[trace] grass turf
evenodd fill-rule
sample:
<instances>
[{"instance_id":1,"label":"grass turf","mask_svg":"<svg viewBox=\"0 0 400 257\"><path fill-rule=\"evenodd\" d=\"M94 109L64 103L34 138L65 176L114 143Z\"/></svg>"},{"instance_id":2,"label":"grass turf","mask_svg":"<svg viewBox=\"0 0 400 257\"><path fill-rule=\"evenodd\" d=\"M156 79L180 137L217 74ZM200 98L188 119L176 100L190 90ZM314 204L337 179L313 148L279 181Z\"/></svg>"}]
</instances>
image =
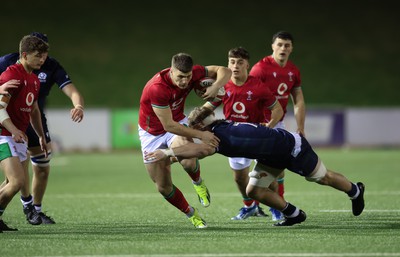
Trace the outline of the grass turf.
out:
<instances>
[{"instance_id":1,"label":"grass turf","mask_svg":"<svg viewBox=\"0 0 400 257\"><path fill-rule=\"evenodd\" d=\"M173 164L173 182L183 192L190 204L198 208L201 214L208 223L209 228L201 230L194 228L184 215L171 206L158 194L145 169L139 152L125 152L78 154L57 154L52 161L52 172L43 207L45 212L54 218L57 224L34 226L27 224L24 218L19 197L15 197L2 217L10 226L17 227L20 231L0 233L0 256L170 256L368 256L400 256L400 178L398 174L400 165L400 149L364 149L354 150L332 149L316 149L327 167L342 173L354 182L361 181L366 185L366 209L360 217L354 217L351 213L351 204L346 194L306 181L301 177L287 171L285 183L287 200L304 210L308 217L304 223L286 228L273 227L270 217L264 218L253 217L243 221L230 221L231 216L236 215L242 204L226 158L217 154L201 161L202 175L211 193L212 203L209 208L204 208L199 204L190 180L178 164Z\"/></svg>"}]
</instances>

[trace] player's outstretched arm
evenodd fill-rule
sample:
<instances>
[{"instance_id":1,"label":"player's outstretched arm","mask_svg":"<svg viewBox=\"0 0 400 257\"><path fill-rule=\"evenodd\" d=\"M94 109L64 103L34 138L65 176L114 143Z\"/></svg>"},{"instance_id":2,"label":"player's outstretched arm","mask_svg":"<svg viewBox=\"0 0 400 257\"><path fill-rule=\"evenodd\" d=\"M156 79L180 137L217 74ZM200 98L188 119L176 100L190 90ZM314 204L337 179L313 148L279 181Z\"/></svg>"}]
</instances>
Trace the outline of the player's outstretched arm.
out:
<instances>
[{"instance_id":1,"label":"player's outstretched arm","mask_svg":"<svg viewBox=\"0 0 400 257\"><path fill-rule=\"evenodd\" d=\"M215 153L215 148L207 144L201 143L202 144L192 143L187 143L187 144L169 149L160 149L150 153L145 154L145 160L154 162L158 161L163 160L170 157L176 157L188 159L189 158L195 158L195 157L200 159Z\"/></svg>"}]
</instances>

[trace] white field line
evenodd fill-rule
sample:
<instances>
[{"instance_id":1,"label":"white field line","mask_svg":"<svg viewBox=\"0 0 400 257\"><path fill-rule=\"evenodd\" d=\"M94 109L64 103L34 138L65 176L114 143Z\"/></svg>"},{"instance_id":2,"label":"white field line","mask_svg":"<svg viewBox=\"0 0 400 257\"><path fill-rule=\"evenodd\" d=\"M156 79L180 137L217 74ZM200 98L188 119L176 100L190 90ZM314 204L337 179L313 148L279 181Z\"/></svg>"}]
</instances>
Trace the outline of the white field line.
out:
<instances>
[{"instance_id":1,"label":"white field line","mask_svg":"<svg viewBox=\"0 0 400 257\"><path fill-rule=\"evenodd\" d=\"M159 198L160 194L156 192L151 193L98 193L76 194L72 194L68 193L62 194L49 194L45 197L64 198L95 198L99 197L108 198L144 198L155 197ZM290 192L285 192L285 196L289 196L293 195L298 196L298 195L307 196L322 196L320 195L326 196L339 194L341 193L332 189L332 192L314 192L308 191L300 192L302 191ZM374 196L378 196L382 195L387 196L393 196L400 195L400 191L368 191L365 195ZM233 192L231 193L212 193L212 196L221 197L233 197L238 198L238 192Z\"/></svg>"},{"instance_id":2,"label":"white field line","mask_svg":"<svg viewBox=\"0 0 400 257\"><path fill-rule=\"evenodd\" d=\"M400 212L400 209L396 210L397 209L388 210L372 209L364 209L363 213L364 212L385 212L389 213L394 212ZM318 212L327 212L331 213L342 212L351 212L351 210L321 210Z\"/></svg>"},{"instance_id":3,"label":"white field line","mask_svg":"<svg viewBox=\"0 0 400 257\"><path fill-rule=\"evenodd\" d=\"M70 257L382 257L393 257L400 256L400 252L398 253L389 253L379 252L377 253L221 253L193 254L149 254L117 255L67 255ZM67 257L67 256L47 256L50 257Z\"/></svg>"},{"instance_id":4,"label":"white field line","mask_svg":"<svg viewBox=\"0 0 400 257\"><path fill-rule=\"evenodd\" d=\"M155 197L160 197L160 194L156 192L150 193L98 193L76 194L66 193L50 194L45 197L64 198L72 197L74 198L78 197L83 198L93 198L97 197L112 198L132 198ZM289 192L285 192L285 196L289 196L293 195L298 196L298 195L307 196L319 196L324 195L322 196L336 195L341 193L333 189L332 192L321 192L303 191ZM391 196L400 195L400 191L368 191L365 195L374 196L381 196L379 195ZM238 198L238 192L233 192L231 193L212 193L213 196L220 197L233 197Z\"/></svg>"}]
</instances>

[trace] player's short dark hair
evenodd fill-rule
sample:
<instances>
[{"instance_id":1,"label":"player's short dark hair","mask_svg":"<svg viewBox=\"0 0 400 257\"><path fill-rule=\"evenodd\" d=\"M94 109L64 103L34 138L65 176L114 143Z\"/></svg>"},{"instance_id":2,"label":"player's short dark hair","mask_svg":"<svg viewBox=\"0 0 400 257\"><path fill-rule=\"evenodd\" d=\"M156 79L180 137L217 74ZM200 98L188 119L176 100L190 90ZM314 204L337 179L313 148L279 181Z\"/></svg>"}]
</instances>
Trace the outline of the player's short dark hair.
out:
<instances>
[{"instance_id":1,"label":"player's short dark hair","mask_svg":"<svg viewBox=\"0 0 400 257\"><path fill-rule=\"evenodd\" d=\"M284 31L280 31L276 33L275 33L272 38L272 44L274 44L275 40L278 38L286 40L290 40L292 43L292 44L294 43L294 39L291 33Z\"/></svg>"},{"instance_id":2,"label":"player's short dark hair","mask_svg":"<svg viewBox=\"0 0 400 257\"><path fill-rule=\"evenodd\" d=\"M49 46L48 44L41 39L35 36L29 35L27 35L23 37L20 42L19 49L20 54L22 54L24 52L28 53L32 53L36 51L38 51L40 54L48 52Z\"/></svg>"},{"instance_id":3,"label":"player's short dark hair","mask_svg":"<svg viewBox=\"0 0 400 257\"><path fill-rule=\"evenodd\" d=\"M241 47L237 47L229 50L228 54L228 58L241 58L247 60L251 59L250 58L250 55L248 51L245 48Z\"/></svg>"},{"instance_id":4,"label":"player's short dark hair","mask_svg":"<svg viewBox=\"0 0 400 257\"><path fill-rule=\"evenodd\" d=\"M178 53L172 57L171 66L175 68L184 73L187 73L192 71L193 65L193 61L192 57L188 54L184 53Z\"/></svg>"},{"instance_id":5,"label":"player's short dark hair","mask_svg":"<svg viewBox=\"0 0 400 257\"><path fill-rule=\"evenodd\" d=\"M48 44L49 43L47 34L42 33L38 32L33 32L29 35L37 37L44 41L44 42Z\"/></svg>"}]
</instances>

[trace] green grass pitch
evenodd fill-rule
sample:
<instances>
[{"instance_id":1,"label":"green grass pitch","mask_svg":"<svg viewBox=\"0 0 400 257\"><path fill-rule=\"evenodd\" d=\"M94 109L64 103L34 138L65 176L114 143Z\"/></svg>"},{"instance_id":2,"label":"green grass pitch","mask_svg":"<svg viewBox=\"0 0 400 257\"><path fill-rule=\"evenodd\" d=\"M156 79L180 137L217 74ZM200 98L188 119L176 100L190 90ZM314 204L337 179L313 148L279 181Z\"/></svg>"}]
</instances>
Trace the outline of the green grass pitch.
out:
<instances>
[{"instance_id":1,"label":"green grass pitch","mask_svg":"<svg viewBox=\"0 0 400 257\"><path fill-rule=\"evenodd\" d=\"M286 199L304 210L308 217L304 223L286 228L273 227L270 217L264 218L253 217L243 221L230 221L231 216L236 215L242 203L226 158L218 154L201 160L202 176L209 188L212 199L210 207L204 208L199 204L190 180L178 164L173 164L173 178L175 185L181 189L191 205L196 206L210 227L202 230L195 229L183 214L168 204L157 192L145 169L139 152L86 153L76 154L56 154L53 158L52 172L43 207L45 212L54 218L57 224L33 226L26 223L19 198L15 197L2 217L11 226L17 227L20 231L0 233L0 257L25 256L119 256L124 257L155 256L199 257L280 256L400 256L400 149L316 149L328 168L341 172L354 182L361 181L366 185L366 208L360 217L354 217L351 213L351 204L346 195L333 189L308 182L301 177L287 171L285 180L286 190Z\"/></svg>"}]
</instances>

